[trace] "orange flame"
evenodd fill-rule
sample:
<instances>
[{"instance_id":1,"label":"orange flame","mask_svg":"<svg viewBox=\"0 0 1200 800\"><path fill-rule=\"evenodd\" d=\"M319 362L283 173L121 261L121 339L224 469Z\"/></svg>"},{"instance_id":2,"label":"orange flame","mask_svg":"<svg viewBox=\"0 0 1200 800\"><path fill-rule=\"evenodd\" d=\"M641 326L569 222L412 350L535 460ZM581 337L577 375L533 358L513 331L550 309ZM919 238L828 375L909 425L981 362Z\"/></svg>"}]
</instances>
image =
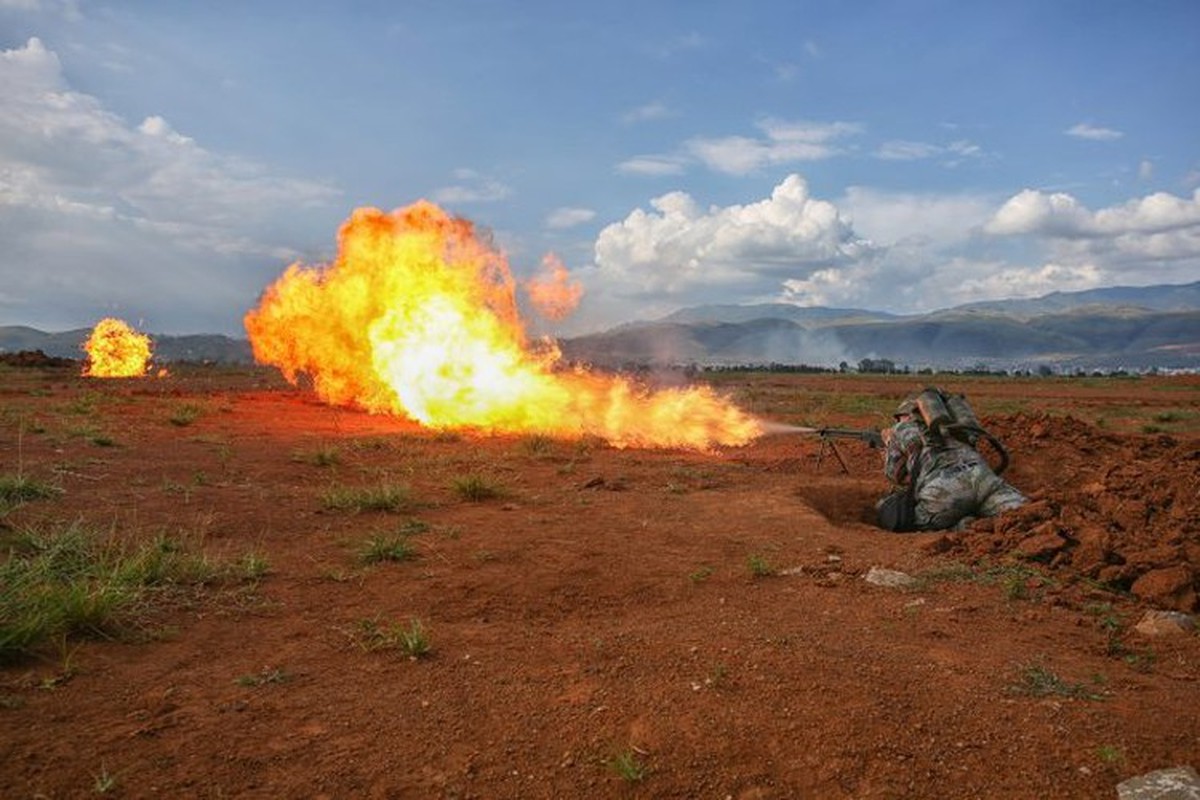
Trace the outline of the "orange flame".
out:
<instances>
[{"instance_id":1,"label":"orange flame","mask_svg":"<svg viewBox=\"0 0 1200 800\"><path fill-rule=\"evenodd\" d=\"M561 320L575 310L582 295L582 287L570 282L568 271L558 258L551 253L543 257L543 274L530 279L525 285L526 292L536 309L545 317L552 320Z\"/></svg>"},{"instance_id":2,"label":"orange flame","mask_svg":"<svg viewBox=\"0 0 1200 800\"><path fill-rule=\"evenodd\" d=\"M122 320L106 317L96 324L88 340L84 343L83 348L88 354L82 374L86 376L106 378L139 377L146 374L151 354L151 342L149 336L138 333Z\"/></svg>"},{"instance_id":3,"label":"orange flame","mask_svg":"<svg viewBox=\"0 0 1200 800\"><path fill-rule=\"evenodd\" d=\"M550 342L529 343L517 311L515 284L503 255L479 241L469 220L451 217L434 204L422 201L389 213L369 208L358 208L339 230L339 251L333 263L319 268L293 264L265 292L257 308L247 312L244 321L257 362L278 366L290 382L307 373L319 397L332 404L357 406L375 413L401 414L433 428L474 427L489 430L573 437L596 435L617 446L673 446L706 449L716 444L741 445L761 434L760 423L706 387L647 392L621 377L557 368L561 353Z\"/></svg>"}]
</instances>

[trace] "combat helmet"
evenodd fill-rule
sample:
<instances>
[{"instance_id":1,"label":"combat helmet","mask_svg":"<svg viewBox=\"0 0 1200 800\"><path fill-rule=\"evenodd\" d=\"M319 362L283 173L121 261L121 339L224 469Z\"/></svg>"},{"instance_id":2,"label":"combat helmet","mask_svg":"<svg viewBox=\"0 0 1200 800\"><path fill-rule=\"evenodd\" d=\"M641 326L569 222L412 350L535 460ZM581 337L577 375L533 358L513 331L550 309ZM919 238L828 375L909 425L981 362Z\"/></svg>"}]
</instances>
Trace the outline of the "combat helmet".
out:
<instances>
[{"instance_id":1,"label":"combat helmet","mask_svg":"<svg viewBox=\"0 0 1200 800\"><path fill-rule=\"evenodd\" d=\"M918 411L916 396L912 396L901 402L894 411L893 416L896 419L906 415L910 416L915 415Z\"/></svg>"}]
</instances>

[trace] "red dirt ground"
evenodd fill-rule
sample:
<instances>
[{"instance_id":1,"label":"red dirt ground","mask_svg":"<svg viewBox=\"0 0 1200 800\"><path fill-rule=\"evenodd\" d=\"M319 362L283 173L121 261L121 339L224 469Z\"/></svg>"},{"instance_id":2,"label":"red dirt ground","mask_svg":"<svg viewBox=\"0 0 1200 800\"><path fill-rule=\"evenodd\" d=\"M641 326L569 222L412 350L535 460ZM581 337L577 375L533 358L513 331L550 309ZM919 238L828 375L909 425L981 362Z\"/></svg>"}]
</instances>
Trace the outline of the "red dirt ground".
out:
<instances>
[{"instance_id":1,"label":"red dirt ground","mask_svg":"<svg viewBox=\"0 0 1200 800\"><path fill-rule=\"evenodd\" d=\"M1055 380L939 377L942 388L964 392L1014 457L1007 478L1035 498L1029 507L961 533L887 534L871 526L871 505L884 488L879 453L854 440L836 443L849 472L813 438L777 436L713 453L612 449L600 443L430 433L409 423L324 406L265 371L191 369L161 380L88 381L63 368L0 368L0 445L6 468L62 486L62 496L28 503L0 519L0 531L77 522L135 537L169 533L227 560L256 552L271 570L254 586L217 587L153 612L144 636L74 642L0 669L0 797L13 798L94 796L237 798L1090 798L1115 797L1119 781L1155 769L1200 762L1200 638L1194 632L1149 636L1133 630L1148 609L1195 611L1200 561L1200 377ZM921 378L766 375L722 376L719 384L750 411L791 424L876 427ZM406 485L420 504L402 513L329 511L322 500L331 486L373 486ZM364 620L407 623L423 623L432 652L414 661L393 650L367 651L354 638ZM415 560L364 566L355 555L365 538L421 521ZM467 475L503 489L502 497L470 503L453 489ZM863 579L876 566L922 578L907 590L877 586ZM639 780L613 767L622 755L644 768Z\"/></svg>"}]
</instances>

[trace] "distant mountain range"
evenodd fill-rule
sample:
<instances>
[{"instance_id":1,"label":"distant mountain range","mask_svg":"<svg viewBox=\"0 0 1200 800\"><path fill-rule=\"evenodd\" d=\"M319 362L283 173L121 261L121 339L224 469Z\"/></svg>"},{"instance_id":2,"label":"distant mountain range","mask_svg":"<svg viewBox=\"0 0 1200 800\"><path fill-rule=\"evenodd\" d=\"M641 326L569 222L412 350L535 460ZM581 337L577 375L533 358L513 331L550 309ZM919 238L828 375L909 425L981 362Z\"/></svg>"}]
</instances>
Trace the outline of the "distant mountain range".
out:
<instances>
[{"instance_id":1,"label":"distant mountain range","mask_svg":"<svg viewBox=\"0 0 1200 800\"><path fill-rule=\"evenodd\" d=\"M761 365L858 366L864 361L889 361L900 367L957 369L1034 369L1044 365L1060 370L1200 369L1200 283L1108 288L1069 293L1057 292L1034 299L977 302L917 315L898 315L868 310L794 306L785 304L715 305L687 308L656 321L628 323L600 333L561 340L565 358L604 367L702 365ZM181 336L152 335L156 361L252 362L249 342L221 335L200 334ZM90 328L50 334L23 326L0 326L0 353L39 350L50 356L80 358Z\"/></svg>"},{"instance_id":2,"label":"distant mountain range","mask_svg":"<svg viewBox=\"0 0 1200 800\"><path fill-rule=\"evenodd\" d=\"M217 334L178 335L151 335L154 359L158 362L192 361L197 362L248 363L253 361L251 349L248 341ZM82 347L91 333L90 327L54 333L48 333L26 326L0 326L0 353L9 353L39 350L48 356L63 358L82 359L86 356Z\"/></svg>"},{"instance_id":3,"label":"distant mountain range","mask_svg":"<svg viewBox=\"0 0 1200 800\"><path fill-rule=\"evenodd\" d=\"M888 360L897 366L960 369L1033 369L1045 365L1058 370L1200 368L1200 281L1188 284L1108 288L1069 293L1057 292L1039 298L970 303L925 314L899 315L861 309L805 308L783 304L713 305L684 309L654 322L631 323L596 334L565 340L562 345L565 357L611 368L632 365L716 365L771 364L829 366Z\"/></svg>"}]
</instances>

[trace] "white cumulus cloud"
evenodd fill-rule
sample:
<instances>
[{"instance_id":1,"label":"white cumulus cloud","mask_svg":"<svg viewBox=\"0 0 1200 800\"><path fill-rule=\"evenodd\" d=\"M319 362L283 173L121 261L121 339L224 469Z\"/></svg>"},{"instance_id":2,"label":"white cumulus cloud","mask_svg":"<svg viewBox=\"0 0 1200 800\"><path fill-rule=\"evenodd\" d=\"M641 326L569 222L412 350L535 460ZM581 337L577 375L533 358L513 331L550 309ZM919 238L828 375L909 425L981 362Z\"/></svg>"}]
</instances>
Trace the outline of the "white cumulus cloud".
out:
<instances>
[{"instance_id":1,"label":"white cumulus cloud","mask_svg":"<svg viewBox=\"0 0 1200 800\"><path fill-rule=\"evenodd\" d=\"M881 144L875 151L875 157L884 161L913 161L933 159L940 159L944 166L953 167L968 159L976 159L983 156L982 147L965 140L958 140L945 145L940 145L931 143L901 140L891 140Z\"/></svg>"},{"instance_id":2,"label":"white cumulus cloud","mask_svg":"<svg viewBox=\"0 0 1200 800\"><path fill-rule=\"evenodd\" d=\"M602 230L595 244L596 279L603 291L629 297L663 294L681 302L708 301L733 287L742 296L777 295L786 280L802 278L829 267L872 258L876 247L856 234L832 203L811 197L804 179L793 173L776 186L770 197L750 204L703 209L685 192L673 192L651 200L651 210L636 209L623 220Z\"/></svg>"},{"instance_id":3,"label":"white cumulus cloud","mask_svg":"<svg viewBox=\"0 0 1200 800\"><path fill-rule=\"evenodd\" d=\"M183 300L198 316L237 318L262 285L245 267L249 262L273 262L297 255L264 231L286 228L297 211L327 206L338 194L328 185L272 175L264 166L208 151L157 115L131 125L92 96L75 90L66 82L59 56L34 37L23 46L0 52L0 95L5 98L5 113L0 116L0 234L7 245L0 253L0 281L7 289L0 307L10 318L39 309L91 309L102 305L149 306L152 293ZM22 317L30 324L55 320Z\"/></svg>"},{"instance_id":4,"label":"white cumulus cloud","mask_svg":"<svg viewBox=\"0 0 1200 800\"><path fill-rule=\"evenodd\" d=\"M684 143L684 153L714 171L735 175L745 175L765 167L828 159L839 153L837 140L859 133L862 127L855 123L840 122L820 123L766 119L757 124L764 135L759 137L733 136L712 138L696 137Z\"/></svg>"},{"instance_id":5,"label":"white cumulus cloud","mask_svg":"<svg viewBox=\"0 0 1200 800\"><path fill-rule=\"evenodd\" d=\"M670 109L660 101L653 101L624 112L621 118L625 124L631 124L662 119L672 116Z\"/></svg>"},{"instance_id":6,"label":"white cumulus cloud","mask_svg":"<svg viewBox=\"0 0 1200 800\"><path fill-rule=\"evenodd\" d=\"M976 275L966 277L954 287L947 297L951 303L963 303L980 299L1037 297L1057 291L1082 291L1103 285L1104 272L1094 264L1083 264L1069 265L1049 263L1030 267L1000 264L987 271L972 270Z\"/></svg>"},{"instance_id":7,"label":"white cumulus cloud","mask_svg":"<svg viewBox=\"0 0 1200 800\"><path fill-rule=\"evenodd\" d=\"M997 235L1031 233L1064 238L1087 238L1135 235L1152 235L1174 231L1196 233L1200 227L1200 189L1187 199L1161 192L1130 200L1123 204L1092 212L1071 195L1064 193L1047 194L1034 190L1024 190L1008 200L987 224L986 231Z\"/></svg>"},{"instance_id":8,"label":"white cumulus cloud","mask_svg":"<svg viewBox=\"0 0 1200 800\"><path fill-rule=\"evenodd\" d=\"M849 187L838 204L860 234L878 243L889 247L906 242L928 242L942 247L961 244L970 237L973 231L986 223L995 212L995 199L984 195L965 193L928 193L887 191L863 186Z\"/></svg>"},{"instance_id":9,"label":"white cumulus cloud","mask_svg":"<svg viewBox=\"0 0 1200 800\"><path fill-rule=\"evenodd\" d=\"M454 171L454 177L458 183L437 189L432 193L432 197L437 203L450 204L489 203L501 201L511 194L511 188L495 179L468 168L461 168Z\"/></svg>"},{"instance_id":10,"label":"white cumulus cloud","mask_svg":"<svg viewBox=\"0 0 1200 800\"><path fill-rule=\"evenodd\" d=\"M983 229L986 233L1006 237L1023 237L1040 244L1047 252L1047 261L1064 268L1095 268L1107 282L1117 283L1133 280L1143 284L1194 279L1200 268L1200 190L1196 190L1190 199L1159 192L1095 211L1090 210L1070 194L1024 190L1005 202Z\"/></svg>"},{"instance_id":11,"label":"white cumulus cloud","mask_svg":"<svg viewBox=\"0 0 1200 800\"><path fill-rule=\"evenodd\" d=\"M735 135L720 137L694 137L683 142L676 151L664 154L639 155L617 164L618 171L627 174L658 176L683 174L690 165L699 164L713 171L736 176L750 175L767 168L828 159L844 152L838 141L861 132L862 128L858 123L840 122L822 123L803 121L790 121L768 118L756 123L762 135L753 136Z\"/></svg>"},{"instance_id":12,"label":"white cumulus cloud","mask_svg":"<svg viewBox=\"0 0 1200 800\"><path fill-rule=\"evenodd\" d=\"M573 227L588 222L596 216L596 212L590 209L570 207L563 207L553 211L546 217L545 224L547 228L559 230Z\"/></svg>"},{"instance_id":13,"label":"white cumulus cloud","mask_svg":"<svg viewBox=\"0 0 1200 800\"><path fill-rule=\"evenodd\" d=\"M661 176L682 174L686 167L686 160L681 157L653 155L643 155L634 157L618 164L617 170L625 174L655 176Z\"/></svg>"},{"instance_id":14,"label":"white cumulus cloud","mask_svg":"<svg viewBox=\"0 0 1200 800\"><path fill-rule=\"evenodd\" d=\"M1110 141L1122 138L1124 133L1116 130L1092 125L1087 123L1078 123L1065 131L1066 135L1078 138L1095 141Z\"/></svg>"},{"instance_id":15,"label":"white cumulus cloud","mask_svg":"<svg viewBox=\"0 0 1200 800\"><path fill-rule=\"evenodd\" d=\"M742 205L704 207L680 190L663 195L602 230L594 245L594 263L578 272L588 289L581 313L610 323L660 316L685 306L719 303L784 302L917 313L979 300L1034 297L1057 291L1078 291L1107 285L1169 283L1193 280L1200 271L1200 190L1191 199L1157 193L1092 212L1070 195L1029 190L1006 199L978 193L894 192L866 186L852 187L833 202L812 197L802 176L792 174L776 186L769 197Z\"/></svg>"}]
</instances>

